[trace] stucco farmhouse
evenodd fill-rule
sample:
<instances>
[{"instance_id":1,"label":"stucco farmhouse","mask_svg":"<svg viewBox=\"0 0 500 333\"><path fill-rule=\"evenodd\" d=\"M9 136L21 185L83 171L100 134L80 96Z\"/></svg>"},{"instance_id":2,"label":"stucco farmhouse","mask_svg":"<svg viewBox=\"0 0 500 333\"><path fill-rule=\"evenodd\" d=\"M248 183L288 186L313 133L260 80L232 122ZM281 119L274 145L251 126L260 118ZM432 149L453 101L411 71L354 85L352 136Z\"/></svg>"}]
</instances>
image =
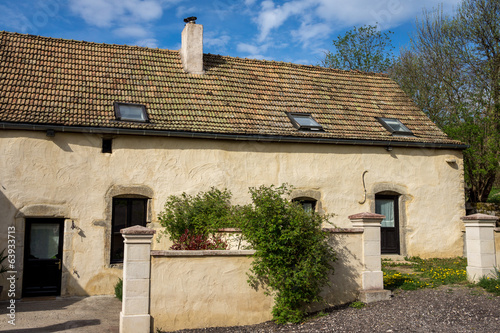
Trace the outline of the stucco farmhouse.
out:
<instances>
[{"instance_id":1,"label":"stucco farmhouse","mask_svg":"<svg viewBox=\"0 0 500 333\"><path fill-rule=\"evenodd\" d=\"M293 197L318 213L335 214L331 221L338 228L352 227L348 216L362 211L386 215L381 229L382 253L415 256L455 256L463 254L463 227L460 219L464 214L462 144L449 138L420 110L387 75L203 54L202 26L190 21L183 30L181 51L58 39L0 31L0 249L6 247L9 234L16 238L17 297L40 295L84 295L111 294L117 278L122 275L123 240L119 230L136 224L158 228L157 216L168 196L186 192L192 194L215 187L231 189L236 205L250 202L248 187L287 183L295 187ZM153 248L163 249L164 244L153 242Z\"/></svg>"}]
</instances>

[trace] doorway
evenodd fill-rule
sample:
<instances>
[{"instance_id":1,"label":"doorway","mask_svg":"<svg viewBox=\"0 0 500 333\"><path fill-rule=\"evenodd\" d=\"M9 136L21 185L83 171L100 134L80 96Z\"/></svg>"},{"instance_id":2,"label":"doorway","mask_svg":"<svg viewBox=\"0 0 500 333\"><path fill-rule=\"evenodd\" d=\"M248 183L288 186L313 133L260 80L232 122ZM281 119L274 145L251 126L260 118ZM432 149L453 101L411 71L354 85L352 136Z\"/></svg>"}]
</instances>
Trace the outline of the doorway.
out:
<instances>
[{"instance_id":1,"label":"doorway","mask_svg":"<svg viewBox=\"0 0 500 333\"><path fill-rule=\"evenodd\" d=\"M22 297L47 296L59 296L61 292L61 282L62 262L63 242L64 218L26 218L25 243Z\"/></svg>"},{"instance_id":2,"label":"doorway","mask_svg":"<svg viewBox=\"0 0 500 333\"><path fill-rule=\"evenodd\" d=\"M393 195L375 195L375 211L377 214L381 214L385 216L381 224L381 254L400 254L400 243L399 220L399 213L398 200L399 196Z\"/></svg>"}]
</instances>

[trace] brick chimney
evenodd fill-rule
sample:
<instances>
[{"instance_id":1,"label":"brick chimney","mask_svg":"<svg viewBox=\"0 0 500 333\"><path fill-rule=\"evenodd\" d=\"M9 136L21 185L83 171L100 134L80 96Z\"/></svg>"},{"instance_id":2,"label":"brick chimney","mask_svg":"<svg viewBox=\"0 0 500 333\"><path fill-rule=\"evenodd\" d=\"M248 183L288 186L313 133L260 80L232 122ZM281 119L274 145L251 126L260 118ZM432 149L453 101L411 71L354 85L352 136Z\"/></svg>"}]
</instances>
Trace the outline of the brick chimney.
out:
<instances>
[{"instance_id":1,"label":"brick chimney","mask_svg":"<svg viewBox=\"0 0 500 333\"><path fill-rule=\"evenodd\" d=\"M203 68L203 26L195 23L196 17L190 17L183 20L186 24L182 32L181 48L180 53L184 71L191 74L204 74L205 72Z\"/></svg>"}]
</instances>

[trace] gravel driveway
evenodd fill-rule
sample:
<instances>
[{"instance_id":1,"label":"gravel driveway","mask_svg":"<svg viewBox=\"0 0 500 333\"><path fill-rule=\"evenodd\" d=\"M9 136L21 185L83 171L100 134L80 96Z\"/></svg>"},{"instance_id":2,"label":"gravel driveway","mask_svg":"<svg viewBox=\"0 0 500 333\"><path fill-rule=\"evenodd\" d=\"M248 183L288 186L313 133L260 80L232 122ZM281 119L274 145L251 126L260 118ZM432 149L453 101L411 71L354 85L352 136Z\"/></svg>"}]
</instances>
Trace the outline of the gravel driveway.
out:
<instances>
[{"instance_id":1,"label":"gravel driveway","mask_svg":"<svg viewBox=\"0 0 500 333\"><path fill-rule=\"evenodd\" d=\"M210 328L193 330L183 330L178 332L271 332L500 332L500 298L487 293L478 288L470 288L463 286L443 286L435 289L424 289L413 291L401 291L397 290L391 300L369 304L362 309L346 308L334 310L326 316L310 320L303 324L297 325L292 324L279 326L271 322L250 326Z\"/></svg>"}]
</instances>

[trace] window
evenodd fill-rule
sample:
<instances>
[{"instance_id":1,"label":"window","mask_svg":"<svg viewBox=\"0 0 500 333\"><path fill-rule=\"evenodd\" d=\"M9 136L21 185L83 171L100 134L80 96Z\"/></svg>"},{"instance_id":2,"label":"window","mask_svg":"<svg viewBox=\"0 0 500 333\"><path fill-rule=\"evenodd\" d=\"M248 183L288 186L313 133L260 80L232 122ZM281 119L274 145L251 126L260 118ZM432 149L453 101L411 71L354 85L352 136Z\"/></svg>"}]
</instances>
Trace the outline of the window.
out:
<instances>
[{"instance_id":1,"label":"window","mask_svg":"<svg viewBox=\"0 0 500 333\"><path fill-rule=\"evenodd\" d=\"M123 262L124 252L123 238L119 230L135 225L146 226L147 206L148 198L113 198L112 217L111 253L110 262L115 263Z\"/></svg>"},{"instance_id":2,"label":"window","mask_svg":"<svg viewBox=\"0 0 500 333\"><path fill-rule=\"evenodd\" d=\"M297 202L301 204L303 208L306 212L310 212L314 213L316 208L316 203L318 202L314 199L310 198L296 198L291 201L296 202Z\"/></svg>"},{"instance_id":3,"label":"window","mask_svg":"<svg viewBox=\"0 0 500 333\"><path fill-rule=\"evenodd\" d=\"M102 153L112 153L112 139L103 138L102 141Z\"/></svg>"},{"instance_id":4,"label":"window","mask_svg":"<svg viewBox=\"0 0 500 333\"><path fill-rule=\"evenodd\" d=\"M322 126L308 113L287 113L288 116L292 122L293 125L298 129L302 130L321 131L323 130Z\"/></svg>"},{"instance_id":5,"label":"window","mask_svg":"<svg viewBox=\"0 0 500 333\"><path fill-rule=\"evenodd\" d=\"M129 121L146 122L148 121L148 118L145 106L140 104L122 103L114 102L116 118L119 120Z\"/></svg>"},{"instance_id":6,"label":"window","mask_svg":"<svg viewBox=\"0 0 500 333\"><path fill-rule=\"evenodd\" d=\"M400 120L392 118L386 118L378 117L377 119L391 134L396 135L405 135L412 136L413 134Z\"/></svg>"}]
</instances>

